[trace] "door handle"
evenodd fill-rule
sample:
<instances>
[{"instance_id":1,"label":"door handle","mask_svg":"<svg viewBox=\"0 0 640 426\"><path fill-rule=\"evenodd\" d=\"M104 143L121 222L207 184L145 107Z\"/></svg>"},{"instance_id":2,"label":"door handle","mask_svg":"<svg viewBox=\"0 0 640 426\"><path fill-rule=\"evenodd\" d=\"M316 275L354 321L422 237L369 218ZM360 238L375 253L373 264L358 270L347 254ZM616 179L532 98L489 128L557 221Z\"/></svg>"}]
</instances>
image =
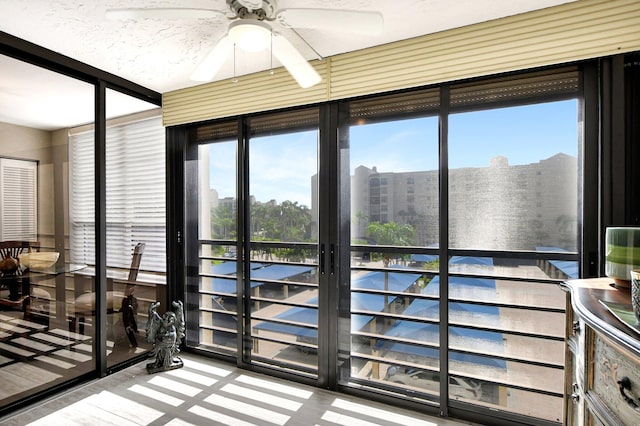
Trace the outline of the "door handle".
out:
<instances>
[{"instance_id":1,"label":"door handle","mask_svg":"<svg viewBox=\"0 0 640 426\"><path fill-rule=\"evenodd\" d=\"M325 244L321 244L320 247L320 274L323 275L325 274Z\"/></svg>"},{"instance_id":2,"label":"door handle","mask_svg":"<svg viewBox=\"0 0 640 426\"><path fill-rule=\"evenodd\" d=\"M632 408L637 409L638 405L631 397L626 394L625 390L631 390L632 385L631 384L631 380L626 375L620 380L616 382L619 386L619 390L625 402Z\"/></svg>"},{"instance_id":3,"label":"door handle","mask_svg":"<svg viewBox=\"0 0 640 426\"><path fill-rule=\"evenodd\" d=\"M336 245L332 244L330 246L330 273L332 276L335 272L335 246Z\"/></svg>"}]
</instances>

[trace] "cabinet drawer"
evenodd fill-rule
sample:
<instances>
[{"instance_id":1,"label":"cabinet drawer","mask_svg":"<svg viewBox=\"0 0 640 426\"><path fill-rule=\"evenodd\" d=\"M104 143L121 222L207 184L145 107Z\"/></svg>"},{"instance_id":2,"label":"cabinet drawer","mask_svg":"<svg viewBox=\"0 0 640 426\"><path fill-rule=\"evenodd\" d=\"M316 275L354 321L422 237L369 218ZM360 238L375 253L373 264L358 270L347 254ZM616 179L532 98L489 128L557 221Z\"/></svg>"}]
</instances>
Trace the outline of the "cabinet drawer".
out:
<instances>
[{"instance_id":1,"label":"cabinet drawer","mask_svg":"<svg viewBox=\"0 0 640 426\"><path fill-rule=\"evenodd\" d=\"M596 333L594 337L593 358L593 371L592 392L620 424L627 425L640 424L640 360L636 359L630 355L612 346L610 342ZM629 379L630 388L624 391L625 395L634 401L635 405L625 400L618 382L625 377Z\"/></svg>"}]
</instances>

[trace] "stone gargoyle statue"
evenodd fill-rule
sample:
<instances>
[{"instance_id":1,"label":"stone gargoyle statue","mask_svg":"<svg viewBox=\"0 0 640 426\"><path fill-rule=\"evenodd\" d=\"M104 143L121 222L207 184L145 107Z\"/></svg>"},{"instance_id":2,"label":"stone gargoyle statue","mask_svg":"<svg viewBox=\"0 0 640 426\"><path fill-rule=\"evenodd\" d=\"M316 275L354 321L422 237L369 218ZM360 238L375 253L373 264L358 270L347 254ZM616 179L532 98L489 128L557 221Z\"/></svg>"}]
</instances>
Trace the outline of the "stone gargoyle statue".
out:
<instances>
[{"instance_id":1,"label":"stone gargoyle statue","mask_svg":"<svg viewBox=\"0 0 640 426\"><path fill-rule=\"evenodd\" d=\"M149 308L149 315L146 330L146 339L148 343L155 344L151 356L156 356L155 362L149 363L146 366L147 372L152 373L180 368L183 366L183 361L176 355L180 352L179 347L185 335L185 324L183 306L182 301L172 303L173 310L168 310L161 317L157 312L160 302L152 303Z\"/></svg>"}]
</instances>

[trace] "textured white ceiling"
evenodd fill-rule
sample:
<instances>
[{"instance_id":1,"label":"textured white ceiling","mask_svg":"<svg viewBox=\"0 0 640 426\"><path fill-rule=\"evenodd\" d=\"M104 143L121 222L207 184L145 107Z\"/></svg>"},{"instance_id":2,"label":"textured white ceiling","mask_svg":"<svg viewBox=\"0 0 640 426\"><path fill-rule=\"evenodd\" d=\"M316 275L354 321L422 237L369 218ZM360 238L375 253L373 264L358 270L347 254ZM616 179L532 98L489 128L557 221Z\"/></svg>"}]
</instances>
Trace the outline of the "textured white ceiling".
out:
<instances>
[{"instance_id":1,"label":"textured white ceiling","mask_svg":"<svg viewBox=\"0 0 640 426\"><path fill-rule=\"evenodd\" d=\"M227 11L226 0L0 0L0 30L99 68L160 92L164 92L200 84L190 80L189 76L202 59L226 32L229 21L224 17L216 19L167 19L109 20L104 17L106 8L139 7L180 7L203 8ZM274 30L280 32L309 59L316 59L318 54L324 57L386 43L569 2L574 0L309 0L278 0L278 9L291 8L327 8L374 11L380 11L384 18L384 31L376 36L361 36L352 34L346 29L340 33L307 29L290 30L273 24ZM0 58L0 120L8 121L12 96L29 97L33 95L33 78L22 69L11 74L12 63ZM253 54L237 52L235 62L235 74L239 76L271 68L272 60L268 52ZM226 79L234 76L234 62L231 58L222 68L215 79Z\"/></svg>"}]
</instances>

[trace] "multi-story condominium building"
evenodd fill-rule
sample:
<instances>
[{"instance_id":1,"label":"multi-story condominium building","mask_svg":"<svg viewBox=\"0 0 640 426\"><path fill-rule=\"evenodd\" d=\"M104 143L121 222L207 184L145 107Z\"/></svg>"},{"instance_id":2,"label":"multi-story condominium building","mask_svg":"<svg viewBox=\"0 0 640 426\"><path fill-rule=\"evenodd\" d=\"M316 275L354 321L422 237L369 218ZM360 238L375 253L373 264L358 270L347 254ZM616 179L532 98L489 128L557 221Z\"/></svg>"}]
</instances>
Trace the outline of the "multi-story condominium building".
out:
<instances>
[{"instance_id":1,"label":"multi-story condominium building","mask_svg":"<svg viewBox=\"0 0 640 426\"><path fill-rule=\"evenodd\" d=\"M509 165L507 158L500 156L493 158L487 167L468 167L449 170L449 237L451 245L460 248L468 248L532 250L541 245L548 245L552 242L553 246L567 250L575 250L577 202L576 191L570 191L577 186L576 178L577 158L560 153L533 164ZM358 166L351 179L352 203L352 236L356 239L365 239L367 226L370 222L409 224L416 230L417 245L422 246L436 245L438 241L439 219L438 203L439 195L439 170L394 173L381 171L374 167ZM492 233L477 233L481 221Z\"/></svg>"}]
</instances>

